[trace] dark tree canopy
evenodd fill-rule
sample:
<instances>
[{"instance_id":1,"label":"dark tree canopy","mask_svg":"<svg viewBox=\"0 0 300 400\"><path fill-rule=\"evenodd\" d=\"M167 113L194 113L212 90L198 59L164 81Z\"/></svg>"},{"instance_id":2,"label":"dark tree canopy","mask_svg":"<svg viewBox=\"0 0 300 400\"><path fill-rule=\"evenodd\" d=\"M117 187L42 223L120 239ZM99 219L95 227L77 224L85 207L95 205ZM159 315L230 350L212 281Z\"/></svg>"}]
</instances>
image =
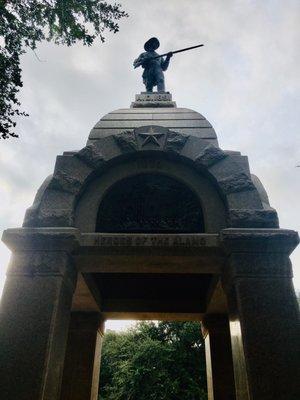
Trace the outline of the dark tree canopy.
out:
<instances>
[{"instance_id":1,"label":"dark tree canopy","mask_svg":"<svg viewBox=\"0 0 300 400\"><path fill-rule=\"evenodd\" d=\"M10 137L17 137L15 130L15 116L27 114L21 110L17 95L22 84L20 62L20 56L25 53L28 48L34 50L39 42L44 40L52 41L56 44L64 44L70 46L77 42L81 42L85 45L91 45L97 37L104 43L104 32L108 30L116 33L119 29L117 21L127 15L121 8L120 4L110 4L106 1L96 0L0 0L0 131L0 138L6 139Z\"/></svg>"},{"instance_id":2,"label":"dark tree canopy","mask_svg":"<svg viewBox=\"0 0 300 400\"><path fill-rule=\"evenodd\" d=\"M157 324L150 322L143 322L126 332L120 333L110 332L106 333L102 353L99 400L207 400L204 346L199 323L189 322L161 322Z\"/></svg>"}]
</instances>

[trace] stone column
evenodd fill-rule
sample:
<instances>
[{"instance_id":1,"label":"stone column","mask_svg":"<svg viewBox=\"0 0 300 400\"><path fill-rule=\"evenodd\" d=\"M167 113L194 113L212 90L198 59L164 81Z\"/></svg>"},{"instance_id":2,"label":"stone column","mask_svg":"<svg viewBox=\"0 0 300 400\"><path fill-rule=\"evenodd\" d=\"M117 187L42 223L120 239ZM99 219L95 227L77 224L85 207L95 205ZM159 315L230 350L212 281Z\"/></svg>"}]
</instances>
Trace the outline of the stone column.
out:
<instances>
[{"instance_id":1,"label":"stone column","mask_svg":"<svg viewBox=\"0 0 300 400\"><path fill-rule=\"evenodd\" d=\"M0 385L1 397L6 400L58 400L59 398L70 313L72 298L75 287L77 274L72 262L71 252L78 244L78 230L70 228L53 229L45 228L21 228L4 231L3 240L13 252L1 301L0 328Z\"/></svg>"},{"instance_id":2,"label":"stone column","mask_svg":"<svg viewBox=\"0 0 300 400\"><path fill-rule=\"evenodd\" d=\"M102 340L104 328L104 324L100 314L95 312L73 312L71 318L63 377L61 393L61 400L98 400L98 393L100 366Z\"/></svg>"},{"instance_id":3,"label":"stone column","mask_svg":"<svg viewBox=\"0 0 300 400\"><path fill-rule=\"evenodd\" d=\"M292 282L292 273L289 255L299 242L297 232L279 229L224 229L221 235L221 239L228 254L228 262L224 270L223 279L223 284L228 300L230 319L230 327L237 400L296 400L300 398L299 373L300 339L299 310Z\"/></svg>"},{"instance_id":4,"label":"stone column","mask_svg":"<svg viewBox=\"0 0 300 400\"><path fill-rule=\"evenodd\" d=\"M231 345L228 316L223 314L206 314L202 321L202 331L205 341L206 366L207 376L208 400L235 400L235 390L233 368Z\"/></svg>"}]
</instances>

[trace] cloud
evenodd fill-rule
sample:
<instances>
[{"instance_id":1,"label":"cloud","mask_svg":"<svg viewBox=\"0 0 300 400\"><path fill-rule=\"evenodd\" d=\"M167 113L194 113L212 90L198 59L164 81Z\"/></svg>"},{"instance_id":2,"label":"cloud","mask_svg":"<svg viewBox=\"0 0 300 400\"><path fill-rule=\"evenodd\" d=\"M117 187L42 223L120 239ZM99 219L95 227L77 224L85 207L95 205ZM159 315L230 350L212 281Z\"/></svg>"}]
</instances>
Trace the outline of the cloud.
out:
<instances>
[{"instance_id":1,"label":"cloud","mask_svg":"<svg viewBox=\"0 0 300 400\"><path fill-rule=\"evenodd\" d=\"M135 94L142 90L141 71L132 69L133 59L142 51L144 40L154 35L160 38L162 52L205 42L204 48L172 57L170 68L166 75L167 85L178 105L193 108L207 117L216 129L221 147L225 149L239 150L249 157L251 170L257 174L266 187L272 204L277 208L282 227L300 230L300 169L294 166L300 162L299 117L300 82L299 75L300 55L299 51L300 33L299 19L300 5L298 0L274 1L232 0L205 0L199 1L159 0L123 0L123 7L131 14L128 19L121 21L120 34L107 34L107 42L103 45L97 43L90 48L77 45L71 48L43 42L36 50L41 62L30 51L22 59L24 88L21 94L23 108L30 113L30 117L19 121L20 140L1 142L0 158L1 174L1 228L20 226L26 208L30 205L38 188L46 176L53 171L56 156L66 150L78 149L84 146L91 128L104 114L114 109L129 106ZM300 289L300 252L298 248L293 255L296 287ZM4 271L8 253L2 244L1 251Z\"/></svg>"}]
</instances>

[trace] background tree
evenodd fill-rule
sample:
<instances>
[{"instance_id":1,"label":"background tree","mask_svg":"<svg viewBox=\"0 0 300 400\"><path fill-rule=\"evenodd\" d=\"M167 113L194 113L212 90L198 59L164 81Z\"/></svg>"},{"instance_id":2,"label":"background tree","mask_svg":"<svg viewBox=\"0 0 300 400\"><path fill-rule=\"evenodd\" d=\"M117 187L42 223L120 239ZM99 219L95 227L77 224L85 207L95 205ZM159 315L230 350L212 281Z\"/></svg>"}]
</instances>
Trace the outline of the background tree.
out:
<instances>
[{"instance_id":1,"label":"background tree","mask_svg":"<svg viewBox=\"0 0 300 400\"><path fill-rule=\"evenodd\" d=\"M99 399L105 400L207 400L204 346L199 323L189 322L160 322L156 324L152 322L143 322L126 332L120 333L110 332L106 333L103 346L101 367Z\"/></svg>"},{"instance_id":2,"label":"background tree","mask_svg":"<svg viewBox=\"0 0 300 400\"><path fill-rule=\"evenodd\" d=\"M19 109L20 103L17 96L22 83L20 61L20 56L25 53L28 48L34 51L38 43L43 40L52 41L56 44L64 44L70 46L77 42L90 46L98 36L103 43L105 41L104 32L108 30L116 33L119 29L117 20L128 15L121 8L119 3L110 4L106 1L98 0L0 0L0 138L6 139L10 137L17 137L15 130L15 117L21 115L29 115Z\"/></svg>"}]
</instances>

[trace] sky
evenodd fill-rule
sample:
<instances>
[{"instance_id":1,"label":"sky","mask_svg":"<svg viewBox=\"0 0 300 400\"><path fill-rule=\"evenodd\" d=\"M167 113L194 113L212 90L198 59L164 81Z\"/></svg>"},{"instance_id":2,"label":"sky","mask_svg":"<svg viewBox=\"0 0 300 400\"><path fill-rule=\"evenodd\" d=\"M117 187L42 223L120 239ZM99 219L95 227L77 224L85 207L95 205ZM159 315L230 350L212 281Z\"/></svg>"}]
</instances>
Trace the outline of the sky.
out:
<instances>
[{"instance_id":1,"label":"sky","mask_svg":"<svg viewBox=\"0 0 300 400\"><path fill-rule=\"evenodd\" d=\"M300 26L299 22L300 8L299 0L166 0L120 0L129 17L120 22L120 32L116 34L107 33L104 45L98 41L90 48L78 44L72 47L59 46L49 43L40 43L35 54L31 50L22 57L23 80L24 86L20 94L21 103L30 116L17 121L20 138L0 142L0 200L1 206L0 229L21 226L25 211L32 203L36 191L46 177L53 172L56 156L67 150L77 150L84 147L90 130L103 115L115 109L128 107L136 94L144 90L141 79L141 69L132 69L132 62L143 50L143 44L149 37L157 36L162 44L159 51L164 52L203 43L205 47L174 56L166 75L166 85L178 106L190 108L203 114L215 128L221 149L236 150L249 157L251 172L258 176L267 190L271 205L278 211L281 227L300 231L300 168L295 167L300 164L300 115L299 111L300 93ZM3 285L10 253L4 244L0 244L0 292ZM300 292L300 245L291 256L294 268L294 282L296 290ZM131 323L116 322L107 324L108 328L123 329Z\"/></svg>"}]
</instances>

